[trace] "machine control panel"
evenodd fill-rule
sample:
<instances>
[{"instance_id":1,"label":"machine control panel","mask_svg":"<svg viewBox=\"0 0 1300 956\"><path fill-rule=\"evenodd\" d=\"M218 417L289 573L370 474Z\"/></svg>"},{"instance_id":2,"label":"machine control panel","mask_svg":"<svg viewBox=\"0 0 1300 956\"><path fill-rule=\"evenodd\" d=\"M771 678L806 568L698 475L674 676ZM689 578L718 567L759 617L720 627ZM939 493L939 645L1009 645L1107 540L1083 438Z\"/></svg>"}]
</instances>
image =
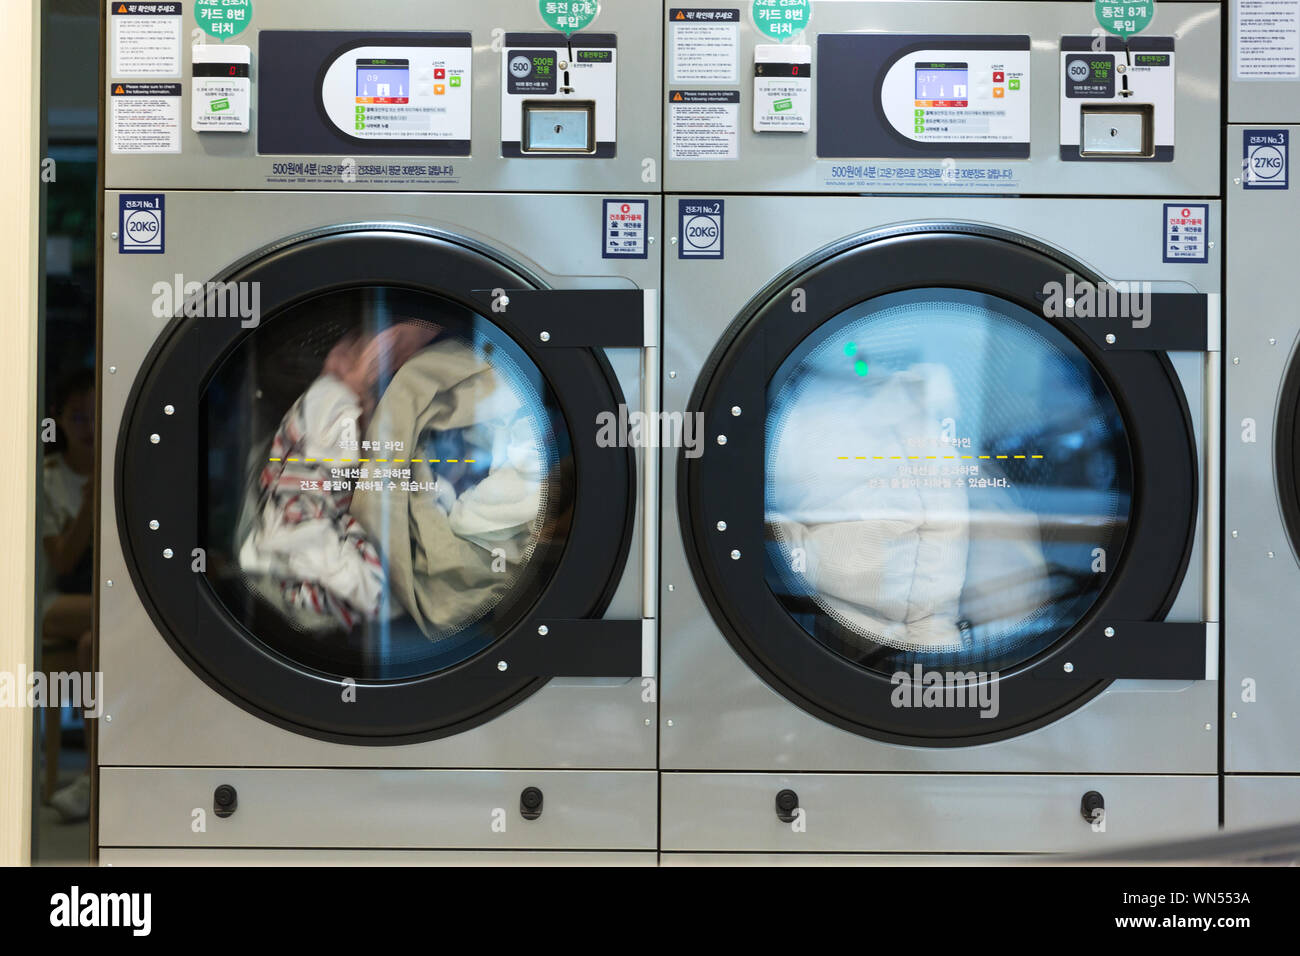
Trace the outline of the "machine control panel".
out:
<instances>
[{"instance_id":1,"label":"machine control panel","mask_svg":"<svg viewBox=\"0 0 1300 956\"><path fill-rule=\"evenodd\" d=\"M471 137L471 47L467 44L451 46L361 46L343 53L328 66L322 84L321 101L331 121L345 135L361 140L409 140L467 142Z\"/></svg>"},{"instance_id":2,"label":"machine control panel","mask_svg":"<svg viewBox=\"0 0 1300 956\"><path fill-rule=\"evenodd\" d=\"M1030 150L1030 38L1026 36L933 36L873 34L822 34L818 39L818 156L828 158L903 158L921 156L1028 158Z\"/></svg>"},{"instance_id":3,"label":"machine control panel","mask_svg":"<svg viewBox=\"0 0 1300 956\"><path fill-rule=\"evenodd\" d=\"M1218 142L1219 138L1224 8L1218 3L1188 0L1161 5L1158 19L1127 38L1106 33L1093 2L1052 0L813 0L807 17L784 17L784 4L720 4L715 0L674 0L663 9L663 182L667 191L716 196L728 193L1046 195L1215 195L1221 187L1222 156L1217 150L1183 149L1175 156L1176 133L1186 143ZM793 29L770 31L774 18Z\"/></svg>"},{"instance_id":4,"label":"machine control panel","mask_svg":"<svg viewBox=\"0 0 1300 956\"><path fill-rule=\"evenodd\" d=\"M462 3L398 0L357 4L348 0L259 0L249 3L98 1L108 12L101 46L104 92L105 184L111 188L446 192L604 192L621 197L652 193L662 189L662 8L650 2L574 5L561 17L562 4L491 0Z\"/></svg>"},{"instance_id":5,"label":"machine control panel","mask_svg":"<svg viewBox=\"0 0 1300 956\"><path fill-rule=\"evenodd\" d=\"M358 155L469 155L471 142L472 42L468 32L402 34L399 41L385 34L314 31L263 31L259 34L261 74L257 89L259 109L258 152L266 154L337 154L344 151Z\"/></svg>"},{"instance_id":6,"label":"machine control panel","mask_svg":"<svg viewBox=\"0 0 1300 956\"><path fill-rule=\"evenodd\" d=\"M508 158L574 156L609 157L616 155L617 39L613 34L578 33L569 39L558 33L526 34L506 34L502 57L501 155Z\"/></svg>"},{"instance_id":7,"label":"machine control panel","mask_svg":"<svg viewBox=\"0 0 1300 956\"><path fill-rule=\"evenodd\" d=\"M1126 41L1117 37L1066 36L1061 39L1060 154L1061 161L1116 160L1126 161L1145 160L1168 162L1174 160L1175 132L1174 126L1176 82L1174 37L1134 36Z\"/></svg>"}]
</instances>

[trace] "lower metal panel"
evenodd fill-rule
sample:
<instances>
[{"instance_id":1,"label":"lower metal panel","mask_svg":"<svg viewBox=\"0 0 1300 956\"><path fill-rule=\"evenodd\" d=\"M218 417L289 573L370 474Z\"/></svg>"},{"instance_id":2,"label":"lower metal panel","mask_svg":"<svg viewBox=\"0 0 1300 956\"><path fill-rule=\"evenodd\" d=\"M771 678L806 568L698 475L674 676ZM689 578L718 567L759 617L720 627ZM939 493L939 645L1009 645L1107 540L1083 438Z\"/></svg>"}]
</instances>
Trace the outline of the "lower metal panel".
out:
<instances>
[{"instance_id":1,"label":"lower metal panel","mask_svg":"<svg viewBox=\"0 0 1300 956\"><path fill-rule=\"evenodd\" d=\"M660 865L667 867L705 866L709 867L830 866L895 867L955 866L1017 866L1050 863L1053 857L1042 855L1004 854L875 854L835 853L682 853L664 853Z\"/></svg>"},{"instance_id":2,"label":"lower metal panel","mask_svg":"<svg viewBox=\"0 0 1300 956\"><path fill-rule=\"evenodd\" d=\"M916 854L1096 852L1214 832L1218 825L1218 779L1214 776L969 775L665 773L661 784L663 851L750 851L776 853L912 853ZM803 829L777 819L774 801L779 790L794 789L804 812ZM1097 831L1081 816L1081 796L1095 789L1105 797L1105 831Z\"/></svg>"},{"instance_id":3,"label":"lower metal panel","mask_svg":"<svg viewBox=\"0 0 1300 956\"><path fill-rule=\"evenodd\" d=\"M251 850L134 849L108 848L101 851L99 861L102 866L122 867L163 866L287 866L302 867L325 866L541 866L551 867L574 866L656 866L658 855L652 852L463 851L379 850Z\"/></svg>"},{"instance_id":4,"label":"lower metal panel","mask_svg":"<svg viewBox=\"0 0 1300 956\"><path fill-rule=\"evenodd\" d=\"M1293 825L1300 822L1300 776L1226 776L1224 782L1224 824L1227 829L1244 830L1283 825Z\"/></svg>"},{"instance_id":5,"label":"lower metal panel","mask_svg":"<svg viewBox=\"0 0 1300 956\"><path fill-rule=\"evenodd\" d=\"M654 772L349 769L324 770L104 768L100 775L100 843L102 847L270 848L508 850L656 850L657 782ZM540 788L545 796L541 818L529 822L520 815L520 794L527 786ZM238 808L229 818L219 819L213 811L213 790L226 783L238 793Z\"/></svg>"}]
</instances>

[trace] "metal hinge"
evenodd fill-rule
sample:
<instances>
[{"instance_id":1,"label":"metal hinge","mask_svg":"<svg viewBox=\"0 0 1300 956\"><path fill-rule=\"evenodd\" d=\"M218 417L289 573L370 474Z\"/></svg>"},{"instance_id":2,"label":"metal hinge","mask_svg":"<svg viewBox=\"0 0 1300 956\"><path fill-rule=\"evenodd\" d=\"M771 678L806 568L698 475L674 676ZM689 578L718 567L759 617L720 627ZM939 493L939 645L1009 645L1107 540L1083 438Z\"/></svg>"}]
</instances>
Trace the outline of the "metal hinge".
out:
<instances>
[{"instance_id":1,"label":"metal hinge","mask_svg":"<svg viewBox=\"0 0 1300 956\"><path fill-rule=\"evenodd\" d=\"M631 678L643 676L646 654L645 645L648 631L642 619L622 620L598 619L555 620L532 620L519 639L512 640L503 660L507 667L501 672L507 677L580 678Z\"/></svg>"},{"instance_id":2,"label":"metal hinge","mask_svg":"<svg viewBox=\"0 0 1300 956\"><path fill-rule=\"evenodd\" d=\"M1124 679L1178 680L1218 680L1218 624L1202 622L1098 622L1074 640L1069 647L1033 669L1033 676L1044 679L1090 681Z\"/></svg>"},{"instance_id":3,"label":"metal hinge","mask_svg":"<svg viewBox=\"0 0 1300 956\"><path fill-rule=\"evenodd\" d=\"M1129 313L1105 318L1077 317L1073 321L1104 351L1210 352L1219 350L1220 331L1219 298L1217 294L1156 292L1133 298L1134 308L1141 308L1142 315Z\"/></svg>"},{"instance_id":4,"label":"metal hinge","mask_svg":"<svg viewBox=\"0 0 1300 956\"><path fill-rule=\"evenodd\" d=\"M473 291L472 298L482 304L485 317L505 317L535 346L545 348L640 348L657 343L658 322L655 290L625 289L498 289ZM652 310L656 314L653 325L646 319ZM653 328L654 338L648 338Z\"/></svg>"}]
</instances>

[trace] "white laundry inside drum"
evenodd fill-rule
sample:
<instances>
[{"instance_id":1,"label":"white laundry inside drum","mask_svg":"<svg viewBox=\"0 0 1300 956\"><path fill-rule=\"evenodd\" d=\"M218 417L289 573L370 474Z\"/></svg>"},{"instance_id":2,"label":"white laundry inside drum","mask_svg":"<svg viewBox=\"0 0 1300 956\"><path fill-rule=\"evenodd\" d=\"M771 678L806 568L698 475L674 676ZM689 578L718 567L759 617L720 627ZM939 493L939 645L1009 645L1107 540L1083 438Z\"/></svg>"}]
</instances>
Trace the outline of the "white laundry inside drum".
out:
<instances>
[{"instance_id":1,"label":"white laundry inside drum","mask_svg":"<svg viewBox=\"0 0 1300 956\"><path fill-rule=\"evenodd\" d=\"M769 585L807 633L862 665L888 672L913 663L1004 669L1027 660L1054 643L1082 617L1100 594L1122 546L1132 494L1130 454L1123 422L1110 391L1078 347L1044 319L997 297L959 290L925 289L889 294L848 310L824 324L789 357L769 383L765 482Z\"/></svg>"}]
</instances>

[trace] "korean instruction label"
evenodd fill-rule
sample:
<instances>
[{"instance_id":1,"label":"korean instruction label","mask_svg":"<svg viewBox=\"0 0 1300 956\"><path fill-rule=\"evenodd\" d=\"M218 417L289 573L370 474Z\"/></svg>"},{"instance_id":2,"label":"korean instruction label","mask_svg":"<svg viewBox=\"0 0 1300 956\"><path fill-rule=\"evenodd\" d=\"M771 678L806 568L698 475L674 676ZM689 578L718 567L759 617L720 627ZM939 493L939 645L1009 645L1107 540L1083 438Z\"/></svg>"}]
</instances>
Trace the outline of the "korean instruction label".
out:
<instances>
[{"instance_id":1,"label":"korean instruction label","mask_svg":"<svg viewBox=\"0 0 1300 956\"><path fill-rule=\"evenodd\" d=\"M110 4L110 27L112 62L112 76L117 77L180 77L182 69L182 4L178 2L141 3L113 0Z\"/></svg>"},{"instance_id":2,"label":"korean instruction label","mask_svg":"<svg viewBox=\"0 0 1300 956\"><path fill-rule=\"evenodd\" d=\"M603 205L603 259L624 258L646 259L648 254L648 241L649 201L644 199L605 199Z\"/></svg>"},{"instance_id":3,"label":"korean instruction label","mask_svg":"<svg viewBox=\"0 0 1300 956\"><path fill-rule=\"evenodd\" d=\"M1208 204L1191 204L1165 203L1164 208L1164 262L1208 263Z\"/></svg>"},{"instance_id":4,"label":"korean instruction label","mask_svg":"<svg viewBox=\"0 0 1300 956\"><path fill-rule=\"evenodd\" d=\"M1277 80L1300 79L1300 0L1235 0L1235 73L1238 80Z\"/></svg>"},{"instance_id":5,"label":"korean instruction label","mask_svg":"<svg viewBox=\"0 0 1300 956\"><path fill-rule=\"evenodd\" d=\"M737 8L683 9L669 8L671 83L736 83L739 79L739 34L740 12Z\"/></svg>"}]
</instances>

